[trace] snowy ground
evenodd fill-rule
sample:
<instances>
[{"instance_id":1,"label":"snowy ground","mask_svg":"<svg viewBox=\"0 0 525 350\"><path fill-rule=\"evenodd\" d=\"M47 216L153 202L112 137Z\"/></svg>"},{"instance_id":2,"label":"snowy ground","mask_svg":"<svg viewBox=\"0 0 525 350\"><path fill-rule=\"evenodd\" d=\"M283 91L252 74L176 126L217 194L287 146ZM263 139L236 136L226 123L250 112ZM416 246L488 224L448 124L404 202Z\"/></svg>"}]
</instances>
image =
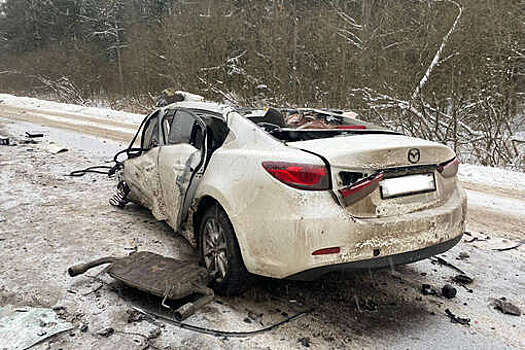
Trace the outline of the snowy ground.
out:
<instances>
[{"instance_id":1,"label":"snowy ground","mask_svg":"<svg viewBox=\"0 0 525 350\"><path fill-rule=\"evenodd\" d=\"M113 181L92 175L75 179L63 176L71 170L104 162L127 142L142 119L141 115L0 95L0 134L18 138L26 131L43 132L46 136L39 145L0 146L0 242L1 260L0 305L52 307L65 306L63 316L77 327L73 332L60 335L40 345L36 349L116 349L144 349L147 345L144 337L159 326L144 320L129 320L130 303L158 310L159 301L113 283L105 285L87 277L68 278L64 271L69 265L103 255L126 255L131 247L179 257L190 257L193 253L186 243L162 223L156 222L149 212L136 207L118 211L106 204L114 185ZM436 348L493 349L525 348L525 317L504 315L489 306L490 299L504 296L524 310L525 270L525 247L502 252L493 249L509 247L525 239L525 174L504 170L462 164L459 176L467 189L469 199L468 232L461 243L443 256L475 279L471 293L457 285L458 297L450 300L435 296L422 296L419 291L423 282L439 288L458 273L426 260L391 271L377 271L353 276L347 280L339 279L306 283L261 279L241 298L220 298L189 319L187 323L228 330L249 330L274 323L298 311L313 308L311 313L274 331L248 338L215 337L191 332L168 325L161 328L161 336L149 342L153 348L238 349L248 348L263 349L316 348L376 348L403 349ZM451 323L444 313L447 308L460 316L471 318L471 327ZM64 145L70 152L54 155L47 152L45 147L50 141ZM118 332L108 338L97 335L98 331L110 325ZM78 331L82 324L90 325L86 333Z\"/></svg>"}]
</instances>

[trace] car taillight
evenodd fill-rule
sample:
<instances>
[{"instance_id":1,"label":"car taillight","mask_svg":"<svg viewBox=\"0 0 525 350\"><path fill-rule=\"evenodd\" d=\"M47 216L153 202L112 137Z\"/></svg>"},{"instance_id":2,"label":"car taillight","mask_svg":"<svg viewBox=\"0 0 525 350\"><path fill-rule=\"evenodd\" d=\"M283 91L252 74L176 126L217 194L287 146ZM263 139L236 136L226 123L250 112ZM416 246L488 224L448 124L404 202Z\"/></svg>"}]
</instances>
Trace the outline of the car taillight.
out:
<instances>
[{"instance_id":1,"label":"car taillight","mask_svg":"<svg viewBox=\"0 0 525 350\"><path fill-rule=\"evenodd\" d=\"M317 250L312 253L312 255L316 256L321 255L335 254L339 254L340 252L340 247L332 247L330 248L325 248Z\"/></svg>"},{"instance_id":2,"label":"car taillight","mask_svg":"<svg viewBox=\"0 0 525 350\"><path fill-rule=\"evenodd\" d=\"M274 177L285 184L295 188L310 190L328 190L330 185L330 179L328 169L324 166L307 164L283 162L264 161L262 164L265 169Z\"/></svg>"},{"instance_id":3,"label":"car taillight","mask_svg":"<svg viewBox=\"0 0 525 350\"><path fill-rule=\"evenodd\" d=\"M339 191L343 198L345 205L349 205L354 203L362 199L374 191L379 186L379 182L384 179L384 173L377 173L367 178L360 181L348 187L340 189Z\"/></svg>"},{"instance_id":4,"label":"car taillight","mask_svg":"<svg viewBox=\"0 0 525 350\"><path fill-rule=\"evenodd\" d=\"M437 169L439 173L441 173L442 176L447 178L451 177L456 176L459 166L459 160L457 157L453 159L444 163L440 164Z\"/></svg>"}]
</instances>

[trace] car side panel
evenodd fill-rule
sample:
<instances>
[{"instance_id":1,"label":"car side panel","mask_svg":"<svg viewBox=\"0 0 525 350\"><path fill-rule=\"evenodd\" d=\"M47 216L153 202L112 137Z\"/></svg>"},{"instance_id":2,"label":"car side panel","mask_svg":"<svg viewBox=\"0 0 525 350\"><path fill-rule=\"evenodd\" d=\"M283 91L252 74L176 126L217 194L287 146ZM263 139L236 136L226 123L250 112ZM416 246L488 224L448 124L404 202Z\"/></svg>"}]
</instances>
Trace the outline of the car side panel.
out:
<instances>
[{"instance_id":1,"label":"car side panel","mask_svg":"<svg viewBox=\"0 0 525 350\"><path fill-rule=\"evenodd\" d=\"M375 258L378 249L381 257L412 251L433 246L455 239L463 233L466 208L466 194L458 184L450 189L452 193L446 202L438 207L393 217L364 219L355 218L337 202L331 191L311 191L299 190L285 185L267 173L260 163L267 160L299 162L323 165L322 160L317 156L287 146L268 137L259 137L257 127L249 122L238 121L230 119L232 134L222 147L213 154L208 168L196 193L196 199L209 195L217 200L225 210L234 227L246 268L252 273L277 278L284 278L313 268ZM342 251L338 254L312 256L314 250L339 246Z\"/></svg>"},{"instance_id":2,"label":"car side panel","mask_svg":"<svg viewBox=\"0 0 525 350\"><path fill-rule=\"evenodd\" d=\"M128 185L130 189L129 199L144 206L149 209L157 220L166 220L166 214L165 206L162 199L162 192L157 164L160 147L156 147L137 157L126 160L122 176L122 178Z\"/></svg>"}]
</instances>

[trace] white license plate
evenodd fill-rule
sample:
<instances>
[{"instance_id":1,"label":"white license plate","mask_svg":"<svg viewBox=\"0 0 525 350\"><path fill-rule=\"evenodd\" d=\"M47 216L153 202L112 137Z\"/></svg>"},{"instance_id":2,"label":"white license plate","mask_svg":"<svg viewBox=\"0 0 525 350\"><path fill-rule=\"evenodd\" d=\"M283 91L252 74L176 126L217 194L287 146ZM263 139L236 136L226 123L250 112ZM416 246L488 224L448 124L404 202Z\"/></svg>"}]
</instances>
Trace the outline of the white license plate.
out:
<instances>
[{"instance_id":1,"label":"white license plate","mask_svg":"<svg viewBox=\"0 0 525 350\"><path fill-rule=\"evenodd\" d=\"M428 173L426 174L410 175L393 178L384 179L380 184L381 195L383 199L391 198L409 195L418 194L435 191L436 187L434 175L433 173Z\"/></svg>"}]
</instances>

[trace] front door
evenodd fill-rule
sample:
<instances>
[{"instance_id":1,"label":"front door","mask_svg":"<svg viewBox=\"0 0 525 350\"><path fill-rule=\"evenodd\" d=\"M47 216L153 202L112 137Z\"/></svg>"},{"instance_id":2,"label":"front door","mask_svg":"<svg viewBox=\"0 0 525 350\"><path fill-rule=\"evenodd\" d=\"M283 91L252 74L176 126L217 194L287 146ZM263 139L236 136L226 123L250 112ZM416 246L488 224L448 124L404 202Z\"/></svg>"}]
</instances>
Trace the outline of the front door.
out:
<instances>
[{"instance_id":1,"label":"front door","mask_svg":"<svg viewBox=\"0 0 525 350\"><path fill-rule=\"evenodd\" d=\"M164 140L164 145L160 147L158 159L158 168L167 221L174 230L178 230L182 220L184 203L188 190L196 175L204 169L206 153L206 128L201 119L186 109L177 109L166 112L162 122L162 128Z\"/></svg>"},{"instance_id":2,"label":"front door","mask_svg":"<svg viewBox=\"0 0 525 350\"><path fill-rule=\"evenodd\" d=\"M150 115L145 123L143 132L141 138L141 154L130 158L124 162L123 178L126 182L130 189L129 198L133 201L138 203L151 210L153 215L159 220L165 220L166 216L163 209L161 193L160 180L158 172L158 158L161 142L160 135L160 120L163 113L159 110Z\"/></svg>"}]
</instances>

